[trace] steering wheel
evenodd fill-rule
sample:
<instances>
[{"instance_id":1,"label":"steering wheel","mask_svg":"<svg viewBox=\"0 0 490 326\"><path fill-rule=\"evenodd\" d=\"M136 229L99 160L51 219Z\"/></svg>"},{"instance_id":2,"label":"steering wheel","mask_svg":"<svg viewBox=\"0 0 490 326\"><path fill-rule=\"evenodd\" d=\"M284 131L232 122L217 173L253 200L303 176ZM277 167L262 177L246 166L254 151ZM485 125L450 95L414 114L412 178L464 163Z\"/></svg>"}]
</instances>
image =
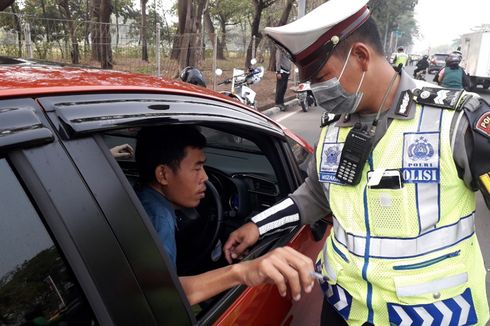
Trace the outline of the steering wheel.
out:
<instances>
[{"instance_id":1,"label":"steering wheel","mask_svg":"<svg viewBox=\"0 0 490 326\"><path fill-rule=\"evenodd\" d=\"M176 210L177 222L178 229L176 232L177 254L177 266L178 274L182 276L196 274L207 270L206 265L212 262L211 253L215 249L217 240L222 226L223 218L223 210L221 202L221 198L216 188L210 181L206 181L206 195L201 201L197 208Z\"/></svg>"}]
</instances>

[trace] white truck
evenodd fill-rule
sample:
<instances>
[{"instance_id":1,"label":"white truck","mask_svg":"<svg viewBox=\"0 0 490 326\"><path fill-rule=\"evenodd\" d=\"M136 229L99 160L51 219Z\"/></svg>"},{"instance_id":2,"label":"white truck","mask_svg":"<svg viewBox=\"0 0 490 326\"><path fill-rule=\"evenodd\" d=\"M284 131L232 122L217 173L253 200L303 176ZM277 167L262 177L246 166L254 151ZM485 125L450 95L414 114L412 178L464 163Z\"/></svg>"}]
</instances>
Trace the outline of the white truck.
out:
<instances>
[{"instance_id":1,"label":"white truck","mask_svg":"<svg viewBox=\"0 0 490 326\"><path fill-rule=\"evenodd\" d=\"M461 50L463 55L463 59L461 65L469 76L471 81L472 88L474 88L478 85L482 85L484 89L490 87L490 30L485 30L462 35L461 40Z\"/></svg>"}]
</instances>

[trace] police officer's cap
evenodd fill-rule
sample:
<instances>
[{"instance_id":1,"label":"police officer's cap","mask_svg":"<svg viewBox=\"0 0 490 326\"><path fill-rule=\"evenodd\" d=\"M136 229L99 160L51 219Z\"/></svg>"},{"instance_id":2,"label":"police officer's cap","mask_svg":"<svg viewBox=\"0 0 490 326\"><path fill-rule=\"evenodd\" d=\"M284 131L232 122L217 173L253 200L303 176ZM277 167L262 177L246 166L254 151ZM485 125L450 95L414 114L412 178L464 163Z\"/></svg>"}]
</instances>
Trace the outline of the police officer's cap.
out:
<instances>
[{"instance_id":1,"label":"police officer's cap","mask_svg":"<svg viewBox=\"0 0 490 326\"><path fill-rule=\"evenodd\" d=\"M308 80L315 76L326 62L332 53L336 45L347 37L364 23L369 17L370 13L367 4L368 0L330 0L301 18L289 24L277 27L266 27L264 33L283 51L288 55L289 59L297 65L300 71L300 76L301 80Z\"/></svg>"}]
</instances>

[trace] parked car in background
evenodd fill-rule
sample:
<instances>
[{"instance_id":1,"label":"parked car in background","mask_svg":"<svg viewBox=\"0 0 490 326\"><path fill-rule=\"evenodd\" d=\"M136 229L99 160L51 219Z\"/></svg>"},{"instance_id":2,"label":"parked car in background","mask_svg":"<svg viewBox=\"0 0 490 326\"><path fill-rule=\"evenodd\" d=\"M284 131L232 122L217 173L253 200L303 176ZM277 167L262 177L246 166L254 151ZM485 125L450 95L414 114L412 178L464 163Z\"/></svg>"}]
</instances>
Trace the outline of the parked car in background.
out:
<instances>
[{"instance_id":1,"label":"parked car in background","mask_svg":"<svg viewBox=\"0 0 490 326\"><path fill-rule=\"evenodd\" d=\"M433 74L435 74L439 72L445 65L445 61L449 54L445 54L437 53L430 56L429 62L428 73Z\"/></svg>"},{"instance_id":2,"label":"parked car in background","mask_svg":"<svg viewBox=\"0 0 490 326\"><path fill-rule=\"evenodd\" d=\"M0 321L2 325L56 324L61 325L238 325L242 324L293 325L318 325L323 295L318 285L298 302L281 297L274 285L252 287L236 286L198 305L189 306L177 276L204 272L227 264L219 250L231 231L249 221L250 217L283 199L302 183L313 150L306 142L267 117L228 97L201 87L151 76L104 70L46 64L7 58L0 58L0 223ZM133 187L139 180L134 158L115 159L109 150L115 145L126 144L137 147L135 137L140 128L147 126L164 127L175 124L197 125L207 140L205 169L209 177L209 190L192 216L183 211L179 213L177 240L177 271L170 261ZM295 227L262 238L243 259L252 259L280 246L288 245L315 259L329 230L326 221L310 226Z\"/></svg>"}]
</instances>

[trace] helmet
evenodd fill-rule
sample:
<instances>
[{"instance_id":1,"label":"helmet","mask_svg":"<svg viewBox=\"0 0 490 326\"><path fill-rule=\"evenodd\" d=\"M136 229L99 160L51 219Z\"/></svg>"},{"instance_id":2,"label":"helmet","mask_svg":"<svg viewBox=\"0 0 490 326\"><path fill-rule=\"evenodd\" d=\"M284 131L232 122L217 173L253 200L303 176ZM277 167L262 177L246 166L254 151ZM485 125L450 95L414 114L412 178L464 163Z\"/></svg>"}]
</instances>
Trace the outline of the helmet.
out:
<instances>
[{"instance_id":1,"label":"helmet","mask_svg":"<svg viewBox=\"0 0 490 326\"><path fill-rule=\"evenodd\" d=\"M191 66L186 66L181 72L180 77L182 81L192 84L204 87L206 87L206 84L204 78L202 74L198 69Z\"/></svg>"},{"instance_id":2,"label":"helmet","mask_svg":"<svg viewBox=\"0 0 490 326\"><path fill-rule=\"evenodd\" d=\"M450 53L446 59L446 65L451 67L452 66L458 66L461 61L461 56L457 54L453 53Z\"/></svg>"},{"instance_id":3,"label":"helmet","mask_svg":"<svg viewBox=\"0 0 490 326\"><path fill-rule=\"evenodd\" d=\"M399 52L404 51L404 48L401 46L397 48L398 53Z\"/></svg>"},{"instance_id":4,"label":"helmet","mask_svg":"<svg viewBox=\"0 0 490 326\"><path fill-rule=\"evenodd\" d=\"M423 55L423 59L428 59L429 56L427 55Z\"/></svg>"}]
</instances>

